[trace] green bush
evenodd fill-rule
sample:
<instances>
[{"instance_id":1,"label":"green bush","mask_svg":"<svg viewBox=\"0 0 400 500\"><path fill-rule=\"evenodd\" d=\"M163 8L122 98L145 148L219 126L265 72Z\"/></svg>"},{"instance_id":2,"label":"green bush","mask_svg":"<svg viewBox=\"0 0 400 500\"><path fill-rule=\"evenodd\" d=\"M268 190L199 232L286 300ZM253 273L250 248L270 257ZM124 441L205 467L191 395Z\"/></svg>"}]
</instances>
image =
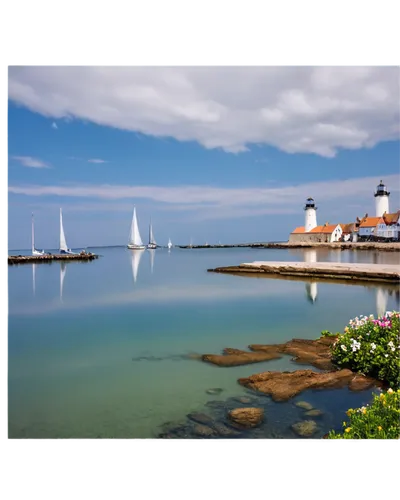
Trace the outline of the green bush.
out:
<instances>
[{"instance_id":1,"label":"green bush","mask_svg":"<svg viewBox=\"0 0 400 500\"><path fill-rule=\"evenodd\" d=\"M337 433L331 430L326 438L331 439L400 439L400 390L394 391L390 388L386 393L382 392L379 396L374 394L372 405L356 409L350 409L346 412L351 422L343 422L343 433Z\"/></svg>"},{"instance_id":2,"label":"green bush","mask_svg":"<svg viewBox=\"0 0 400 500\"><path fill-rule=\"evenodd\" d=\"M347 367L353 371L360 372L386 382L392 387L396 389L400 387L400 362L399 339L400 313L392 311L377 319L372 315L358 317L350 321L349 325L344 329L344 333L339 335L336 341L331 348L333 362L343 367Z\"/></svg>"}]
</instances>

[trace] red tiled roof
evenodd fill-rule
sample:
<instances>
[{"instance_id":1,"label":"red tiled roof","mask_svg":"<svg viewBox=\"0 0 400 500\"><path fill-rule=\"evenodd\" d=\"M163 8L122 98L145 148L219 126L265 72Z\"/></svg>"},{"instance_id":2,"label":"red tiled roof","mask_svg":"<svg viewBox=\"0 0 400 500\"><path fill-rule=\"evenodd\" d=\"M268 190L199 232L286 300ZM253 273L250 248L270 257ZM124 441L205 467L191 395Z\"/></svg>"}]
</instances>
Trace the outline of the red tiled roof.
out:
<instances>
[{"instance_id":1,"label":"red tiled roof","mask_svg":"<svg viewBox=\"0 0 400 500\"><path fill-rule=\"evenodd\" d=\"M342 230L342 232L347 234L353 232L355 228L355 224L353 223L348 223L344 224L338 224L341 226Z\"/></svg>"},{"instance_id":2,"label":"red tiled roof","mask_svg":"<svg viewBox=\"0 0 400 500\"><path fill-rule=\"evenodd\" d=\"M363 218L360 224L360 227L376 227L376 226L381 218L382 217L367 217Z\"/></svg>"},{"instance_id":3,"label":"red tiled roof","mask_svg":"<svg viewBox=\"0 0 400 500\"><path fill-rule=\"evenodd\" d=\"M310 231L310 233L319 233L324 234L328 233L330 234L334 231L337 226L337 224L328 225L330 224L322 226L317 226Z\"/></svg>"},{"instance_id":4,"label":"red tiled roof","mask_svg":"<svg viewBox=\"0 0 400 500\"><path fill-rule=\"evenodd\" d=\"M379 223L385 222L384 223L387 225L389 225L397 223L399 219L400 215L400 210L395 213L387 214L385 213L382 217L383 221Z\"/></svg>"},{"instance_id":5,"label":"red tiled roof","mask_svg":"<svg viewBox=\"0 0 400 500\"><path fill-rule=\"evenodd\" d=\"M305 227L303 226L302 226L295 228L292 232L291 234L305 233Z\"/></svg>"}]
</instances>

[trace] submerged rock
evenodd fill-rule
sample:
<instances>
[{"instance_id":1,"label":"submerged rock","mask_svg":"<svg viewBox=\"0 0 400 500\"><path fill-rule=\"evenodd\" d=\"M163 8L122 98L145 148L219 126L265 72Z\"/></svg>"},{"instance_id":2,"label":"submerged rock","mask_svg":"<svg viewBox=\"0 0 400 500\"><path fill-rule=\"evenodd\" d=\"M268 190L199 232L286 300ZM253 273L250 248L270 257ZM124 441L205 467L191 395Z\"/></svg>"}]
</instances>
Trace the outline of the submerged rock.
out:
<instances>
[{"instance_id":1,"label":"submerged rock","mask_svg":"<svg viewBox=\"0 0 400 500\"><path fill-rule=\"evenodd\" d=\"M213 428L219 436L224 437L235 437L240 435L240 432L229 427L224 424L215 422L213 425Z\"/></svg>"},{"instance_id":2,"label":"submerged rock","mask_svg":"<svg viewBox=\"0 0 400 500\"><path fill-rule=\"evenodd\" d=\"M214 423L214 419L210 416L203 413L191 413L187 415L187 418L197 423L207 425L211 425Z\"/></svg>"},{"instance_id":3,"label":"submerged rock","mask_svg":"<svg viewBox=\"0 0 400 500\"><path fill-rule=\"evenodd\" d=\"M317 340L301 339L292 339L284 344L272 345L261 345L257 344L248 346L249 348L255 351L265 351L275 347L281 353L289 354L294 356L293 360L298 363L303 364L309 364L321 370L331 370L335 368L331 361L331 356L330 347L336 339L336 337L321 337Z\"/></svg>"},{"instance_id":4,"label":"submerged rock","mask_svg":"<svg viewBox=\"0 0 400 500\"><path fill-rule=\"evenodd\" d=\"M312 409L310 410L305 412L304 415L308 417L319 417L323 415L325 413L318 409Z\"/></svg>"},{"instance_id":5,"label":"submerged rock","mask_svg":"<svg viewBox=\"0 0 400 500\"><path fill-rule=\"evenodd\" d=\"M296 402L295 405L296 406L305 410L312 410L313 408L313 406L309 403L305 401L298 401L300 402Z\"/></svg>"},{"instance_id":6,"label":"submerged rock","mask_svg":"<svg viewBox=\"0 0 400 500\"><path fill-rule=\"evenodd\" d=\"M210 388L212 389L208 389L207 388L206 393L212 395L217 395L224 391L223 390L222 388Z\"/></svg>"},{"instance_id":7,"label":"submerged rock","mask_svg":"<svg viewBox=\"0 0 400 500\"><path fill-rule=\"evenodd\" d=\"M307 420L300 422L296 423L291 426L294 431L295 432L300 436L305 437L309 437L314 434L317 430L317 425L315 421L311 420Z\"/></svg>"},{"instance_id":8,"label":"submerged rock","mask_svg":"<svg viewBox=\"0 0 400 500\"><path fill-rule=\"evenodd\" d=\"M211 400L206 403L205 402L205 406L215 409L223 409L227 406L226 405L225 401L217 400Z\"/></svg>"},{"instance_id":9,"label":"submerged rock","mask_svg":"<svg viewBox=\"0 0 400 500\"><path fill-rule=\"evenodd\" d=\"M350 382L349 385L349 389L353 391L360 391L368 389L373 387L374 386L378 386L382 385L381 383L374 379L370 377L359 374L355 374L353 378Z\"/></svg>"},{"instance_id":10,"label":"submerged rock","mask_svg":"<svg viewBox=\"0 0 400 500\"><path fill-rule=\"evenodd\" d=\"M196 435L203 437L208 437L215 436L216 432L210 427L206 425L200 424L196 424L193 428L193 433Z\"/></svg>"},{"instance_id":11,"label":"submerged rock","mask_svg":"<svg viewBox=\"0 0 400 500\"><path fill-rule=\"evenodd\" d=\"M238 397L232 398L233 401L238 402L244 404L251 404L256 402L256 399L253 397L241 396L243 397Z\"/></svg>"},{"instance_id":12,"label":"submerged rock","mask_svg":"<svg viewBox=\"0 0 400 500\"><path fill-rule=\"evenodd\" d=\"M254 375L247 378L242 378L238 380L240 384L252 389L272 396L273 401L286 401L307 389L339 388L348 385L351 380L354 376L354 373L347 369L343 369L333 372L318 373L311 370L299 370L292 372L285 372L269 371Z\"/></svg>"},{"instance_id":13,"label":"submerged rock","mask_svg":"<svg viewBox=\"0 0 400 500\"><path fill-rule=\"evenodd\" d=\"M234 423L242 427L255 427L261 423L264 417L264 410L261 408L237 408L230 411L228 415L229 419Z\"/></svg>"},{"instance_id":14,"label":"submerged rock","mask_svg":"<svg viewBox=\"0 0 400 500\"><path fill-rule=\"evenodd\" d=\"M202 360L223 367L236 366L260 362L280 358L281 356L276 349L270 351L272 352L251 352L228 348L226 348L223 355L208 354L202 355Z\"/></svg>"},{"instance_id":15,"label":"submerged rock","mask_svg":"<svg viewBox=\"0 0 400 500\"><path fill-rule=\"evenodd\" d=\"M321 370L333 370L334 366L331 360L331 356L330 347L336 339L335 335L330 337L322 337L316 340L300 339L293 339L283 344L255 344L249 345L250 352L237 349L229 348L225 348L222 355L210 354L204 354L201 360L225 367L242 365L266 361L279 358L284 354L288 354L294 356L293 360L302 364L310 364Z\"/></svg>"}]
</instances>

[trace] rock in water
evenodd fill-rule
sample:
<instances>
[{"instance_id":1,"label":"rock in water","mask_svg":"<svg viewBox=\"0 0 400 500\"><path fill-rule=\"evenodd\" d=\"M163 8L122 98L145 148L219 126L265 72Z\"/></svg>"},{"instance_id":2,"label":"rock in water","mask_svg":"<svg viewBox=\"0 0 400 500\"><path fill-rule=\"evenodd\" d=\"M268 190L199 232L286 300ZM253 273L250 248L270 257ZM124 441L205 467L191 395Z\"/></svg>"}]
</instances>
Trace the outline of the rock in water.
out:
<instances>
[{"instance_id":1,"label":"rock in water","mask_svg":"<svg viewBox=\"0 0 400 500\"><path fill-rule=\"evenodd\" d=\"M195 434L202 437L208 437L215 436L216 434L216 432L211 428L205 425L200 424L196 424L193 429L194 434Z\"/></svg>"},{"instance_id":2,"label":"rock in water","mask_svg":"<svg viewBox=\"0 0 400 500\"><path fill-rule=\"evenodd\" d=\"M203 413L191 413L187 415L189 419L199 424L208 425L212 425L214 422L213 418Z\"/></svg>"},{"instance_id":3,"label":"rock in water","mask_svg":"<svg viewBox=\"0 0 400 500\"><path fill-rule=\"evenodd\" d=\"M313 408L313 406L309 403L305 401L298 401L300 402L296 402L295 405L296 406L305 410L312 410Z\"/></svg>"},{"instance_id":4,"label":"rock in water","mask_svg":"<svg viewBox=\"0 0 400 500\"><path fill-rule=\"evenodd\" d=\"M228 416L232 422L240 426L245 427L255 427L261 423L264 417L264 410L261 408L236 408L229 412Z\"/></svg>"},{"instance_id":5,"label":"rock in water","mask_svg":"<svg viewBox=\"0 0 400 500\"><path fill-rule=\"evenodd\" d=\"M306 421L296 423L292 425L292 429L300 436L305 437L309 437L314 434L317 430L317 425L315 421L311 420L304 420Z\"/></svg>"},{"instance_id":6,"label":"rock in water","mask_svg":"<svg viewBox=\"0 0 400 500\"><path fill-rule=\"evenodd\" d=\"M220 394L223 390L222 388L210 388L212 389L208 389L207 388L206 393L212 395L216 395Z\"/></svg>"},{"instance_id":7,"label":"rock in water","mask_svg":"<svg viewBox=\"0 0 400 500\"><path fill-rule=\"evenodd\" d=\"M324 414L321 410L317 409L312 409L310 410L305 412L304 415L308 417L318 417L323 415Z\"/></svg>"},{"instance_id":8,"label":"rock in water","mask_svg":"<svg viewBox=\"0 0 400 500\"><path fill-rule=\"evenodd\" d=\"M221 423L214 423L212 428L216 431L219 436L226 437L232 437L239 436L240 434L241 433Z\"/></svg>"}]
</instances>

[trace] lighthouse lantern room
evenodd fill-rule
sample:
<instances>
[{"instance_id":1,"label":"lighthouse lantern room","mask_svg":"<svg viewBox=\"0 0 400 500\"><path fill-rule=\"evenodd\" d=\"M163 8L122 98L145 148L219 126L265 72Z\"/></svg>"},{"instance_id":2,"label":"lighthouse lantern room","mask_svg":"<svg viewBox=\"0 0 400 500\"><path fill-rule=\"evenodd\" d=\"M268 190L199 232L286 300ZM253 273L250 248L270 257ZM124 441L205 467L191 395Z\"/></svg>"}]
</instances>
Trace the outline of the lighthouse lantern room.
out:
<instances>
[{"instance_id":1,"label":"lighthouse lantern room","mask_svg":"<svg viewBox=\"0 0 400 500\"><path fill-rule=\"evenodd\" d=\"M306 233L310 231L317 226L316 212L317 208L315 205L314 199L310 197L306 199L306 203L304 208L305 212L305 225L304 229Z\"/></svg>"},{"instance_id":2,"label":"lighthouse lantern room","mask_svg":"<svg viewBox=\"0 0 400 500\"><path fill-rule=\"evenodd\" d=\"M379 186L378 184L376 191L374 195L375 199L376 217L381 217L385 212L389 214L389 196L390 194L381 179Z\"/></svg>"}]
</instances>

